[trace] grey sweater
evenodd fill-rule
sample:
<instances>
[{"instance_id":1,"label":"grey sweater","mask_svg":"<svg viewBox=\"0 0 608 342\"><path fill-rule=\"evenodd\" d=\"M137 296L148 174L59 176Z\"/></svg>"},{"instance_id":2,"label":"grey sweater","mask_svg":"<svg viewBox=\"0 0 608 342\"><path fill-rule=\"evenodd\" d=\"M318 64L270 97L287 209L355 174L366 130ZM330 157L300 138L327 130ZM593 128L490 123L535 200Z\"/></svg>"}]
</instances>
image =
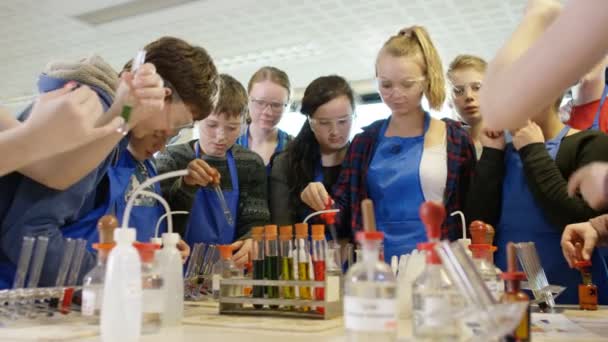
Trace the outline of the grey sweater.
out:
<instances>
[{"instance_id":1,"label":"grey sweater","mask_svg":"<svg viewBox=\"0 0 608 342\"><path fill-rule=\"evenodd\" d=\"M238 145L234 145L231 149L237 168L239 191L239 199L236 219L236 239L246 237L252 227L268 224L270 217L267 194L267 178L265 166L260 156L253 152ZM159 174L187 168L189 162L196 158L194 147L198 140L193 140L187 143L170 146L156 157L156 164ZM180 179L171 179L161 182L162 193L173 210L183 210L190 211L197 191L200 187L187 185ZM211 166L217 169L221 175L221 189L232 190L232 182L226 159L202 155L201 157ZM183 236L187 227L188 215L175 215L174 220L175 229Z\"/></svg>"}]
</instances>

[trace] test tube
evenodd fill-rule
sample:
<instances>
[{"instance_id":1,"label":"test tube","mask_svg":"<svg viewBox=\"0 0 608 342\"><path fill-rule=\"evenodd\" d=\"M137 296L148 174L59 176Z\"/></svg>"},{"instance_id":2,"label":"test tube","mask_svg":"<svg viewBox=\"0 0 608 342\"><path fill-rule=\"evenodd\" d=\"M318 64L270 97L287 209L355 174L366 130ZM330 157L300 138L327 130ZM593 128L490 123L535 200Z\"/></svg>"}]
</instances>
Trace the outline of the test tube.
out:
<instances>
[{"instance_id":1,"label":"test tube","mask_svg":"<svg viewBox=\"0 0 608 342\"><path fill-rule=\"evenodd\" d=\"M289 225L287 226L281 226L279 231L280 247L281 269L281 273L280 280L293 280L294 276L293 271L293 227ZM293 286L283 286L281 288L282 298L289 299L295 299L295 290Z\"/></svg>"},{"instance_id":2,"label":"test tube","mask_svg":"<svg viewBox=\"0 0 608 342\"><path fill-rule=\"evenodd\" d=\"M253 227L251 230L251 236L253 240L252 253L252 262L253 280L264 280L265 269L264 259L265 255L264 250L264 227ZM264 298L264 287L257 285L252 287L252 293L254 298ZM259 309L263 308L263 305L258 304L254 304L254 308Z\"/></svg>"},{"instance_id":3,"label":"test tube","mask_svg":"<svg viewBox=\"0 0 608 342\"><path fill-rule=\"evenodd\" d=\"M232 215L226 201L222 190L219 184L217 184L213 186L215 191L217 195L223 212L227 222L229 225L233 225L234 223Z\"/></svg>"},{"instance_id":4,"label":"test tube","mask_svg":"<svg viewBox=\"0 0 608 342\"><path fill-rule=\"evenodd\" d=\"M264 272L264 278L268 280L279 280L279 267L280 267L277 236L277 225L265 225L264 230L265 245ZM266 286L265 290L266 292L267 298L279 298L279 288L276 286ZM278 309L278 305L270 305L270 309Z\"/></svg>"},{"instance_id":5,"label":"test tube","mask_svg":"<svg viewBox=\"0 0 608 342\"><path fill-rule=\"evenodd\" d=\"M35 248L34 257L28 282L27 287L30 288L34 288L38 286L38 284L42 268L43 267L49 240L49 237L39 236L37 239Z\"/></svg>"},{"instance_id":6,"label":"test tube","mask_svg":"<svg viewBox=\"0 0 608 342\"><path fill-rule=\"evenodd\" d=\"M297 272L298 280L302 280L304 281L311 280L309 264L310 260L310 247L308 237L308 225L305 223L299 223L295 225L296 233L296 250L295 255L297 262ZM305 300L311 300L312 298L311 288L307 286L300 286L298 289L300 299ZM310 311L310 307L303 306L299 309L305 312Z\"/></svg>"},{"instance_id":7,"label":"test tube","mask_svg":"<svg viewBox=\"0 0 608 342\"><path fill-rule=\"evenodd\" d=\"M86 240L82 239L76 239L76 244L72 266L69 273L67 286L73 286L77 284L79 273L80 275L80 270L82 262L86 248Z\"/></svg>"},{"instance_id":8,"label":"test tube","mask_svg":"<svg viewBox=\"0 0 608 342\"><path fill-rule=\"evenodd\" d=\"M35 238L26 236L23 239L21 250L18 262L18 266L16 272L13 284L13 289L24 288L25 284L26 277L30 262L35 241Z\"/></svg>"},{"instance_id":9,"label":"test tube","mask_svg":"<svg viewBox=\"0 0 608 342\"><path fill-rule=\"evenodd\" d=\"M60 287L65 285L65 281L68 273L76 245L76 241L70 238L67 238L65 244L65 248L63 256L58 272L55 284L56 287Z\"/></svg>"}]
</instances>

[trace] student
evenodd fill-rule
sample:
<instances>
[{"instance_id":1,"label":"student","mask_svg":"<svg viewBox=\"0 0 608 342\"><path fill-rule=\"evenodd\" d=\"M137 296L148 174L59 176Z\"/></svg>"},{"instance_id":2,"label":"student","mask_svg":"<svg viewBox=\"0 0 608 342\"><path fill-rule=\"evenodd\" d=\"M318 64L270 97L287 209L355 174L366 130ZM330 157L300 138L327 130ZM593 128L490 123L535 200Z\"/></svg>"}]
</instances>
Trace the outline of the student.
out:
<instances>
[{"instance_id":1,"label":"student","mask_svg":"<svg viewBox=\"0 0 608 342\"><path fill-rule=\"evenodd\" d=\"M498 267L502 269L506 268L506 246L508 242L534 242L549 283L568 287L558 298L557 303L573 304L578 302L577 286L581 281L575 270L570 270L561 255L560 241L563 227L572 223L589 220L599 214L579 198L568 197L566 182L568 178L578 167L594 161L608 160L608 137L599 131L578 131L563 124L557 116L561 98L554 105L538 114L525 127L512 132L512 143L505 145L503 136L484 136L482 140L486 146L478 163L468 196L467 212L470 220L481 219L496 225L496 244L498 251L495 260ZM601 302L608 303L608 298L602 294L608 292L608 275L599 256L594 254L594 280L601 290L599 298ZM488 146L488 141L493 147Z\"/></svg>"},{"instance_id":2,"label":"student","mask_svg":"<svg viewBox=\"0 0 608 342\"><path fill-rule=\"evenodd\" d=\"M49 237L49 248L40 281L42 286L54 285L58 265L64 249L64 236L90 238L91 223L99 216L95 211L108 205L108 188L99 185L106 179L108 169L119 153L124 151L129 140L120 133L115 133L82 149L77 149L82 163L91 163L100 156L103 161L95 167L82 179L62 192L50 189L28 178L21 177L1 225L2 240L0 258L3 262L0 268L5 287L10 285L23 236L45 235ZM175 38L165 37L149 44L145 48L147 52L146 63L138 69L137 74L147 70L146 77L133 81L133 85L150 82L155 85L154 92L160 90L160 105L156 108L151 106L152 102L133 99L135 105L129 122L131 137L144 137L158 129L169 133L184 122L183 113L171 113L172 105L163 105L171 99L171 88L162 87L161 74L179 93L183 102L192 114L188 121L205 117L213 106L213 100L217 91L217 72L210 57L202 48L194 47L183 41ZM119 115L124 103L112 103L112 96L100 89L96 89L104 106L111 106L107 118ZM64 85L68 80L47 75L40 79L39 86L44 92ZM128 84L122 83L117 90L117 99L121 98L121 92L136 97L150 92L129 89ZM88 251L83 258L83 274L94 265L94 254ZM136 112L158 110L158 114L148 116L143 120L133 121L133 117L142 117ZM67 164L63 167L68 173L71 166ZM114 152L108 156L108 152L118 144ZM166 70L180 70L170 73ZM166 74L175 75L174 79Z\"/></svg>"},{"instance_id":3,"label":"student","mask_svg":"<svg viewBox=\"0 0 608 342\"><path fill-rule=\"evenodd\" d=\"M378 229L384 232L385 259L390 260L391 256L409 253L420 242L427 240L426 233L418 214L419 206L425 201L438 201L445 205L448 213L462 209L471 173L475 163L474 149L468 133L454 120L435 120L422 108L421 101L424 94L434 110L440 108L445 98L445 85L441 62L426 30L418 25L403 30L389 39L380 50L376 62L376 74L381 97L392 113L388 119L376 121L353 139L343 165L340 177L332 192L336 208L340 209L338 227L351 234L362 229L360 210L360 202L369 196L374 202ZM302 200L315 210L322 210L330 197L324 187L316 183L311 183L303 191ZM461 236L461 221L449 215L442 226L442 238L453 240Z\"/></svg>"},{"instance_id":4,"label":"student","mask_svg":"<svg viewBox=\"0 0 608 342\"><path fill-rule=\"evenodd\" d=\"M608 54L608 2L601 0L576 1L567 2L562 10L560 2L556 0L529 0L523 19L513 34L494 59L489 64L480 98L482 113L486 125L492 129L516 129L525 125L528 118L547 107L569 87L601 61Z\"/></svg>"},{"instance_id":5,"label":"student","mask_svg":"<svg viewBox=\"0 0 608 342\"><path fill-rule=\"evenodd\" d=\"M589 129L601 130L603 132L608 132L608 106L605 102L608 94L608 87L606 84L606 69L608 62L608 57L605 58L579 81L575 86L571 88L572 94L570 117L567 123L571 127L582 130Z\"/></svg>"},{"instance_id":6,"label":"student","mask_svg":"<svg viewBox=\"0 0 608 342\"><path fill-rule=\"evenodd\" d=\"M237 265L244 265L251 249L251 239L246 238L251 227L267 224L270 217L268 209L267 186L267 177L263 161L257 154L235 143L241 131L241 126L244 122L247 103L247 95L243 86L230 75L221 74L220 96L217 106L207 118L198 122L199 138L184 144L172 145L157 157L157 166L160 173L187 168L190 174L181 178L168 180L162 183L163 194L174 210L185 210L190 212L189 217L179 216L175 218L176 225L184 234L187 244L202 242L209 244L233 244L233 249L239 251L232 257ZM223 194L233 222L228 221L214 187L219 185Z\"/></svg>"},{"instance_id":7,"label":"student","mask_svg":"<svg viewBox=\"0 0 608 342\"><path fill-rule=\"evenodd\" d=\"M482 127L481 115L479 108L478 96L482 85L482 81L487 65L486 61L479 57L472 55L458 55L450 64L447 73L447 77L451 88L450 107L454 108L461 120L467 124L468 131L474 143L477 160L481 157L482 145L479 139Z\"/></svg>"},{"instance_id":8,"label":"student","mask_svg":"<svg viewBox=\"0 0 608 342\"><path fill-rule=\"evenodd\" d=\"M238 138L236 143L255 152L261 156L267 168L267 172L270 173L270 160L273 155L284 150L292 139L291 136L277 127L287 106L288 106L291 93L291 87L289 78L285 72L275 67L266 66L255 72L249 81L248 85L249 103L248 105L250 120L251 121L247 127L245 133Z\"/></svg>"},{"instance_id":9,"label":"student","mask_svg":"<svg viewBox=\"0 0 608 342\"><path fill-rule=\"evenodd\" d=\"M307 86L302 99L301 112L307 119L295 139L289 144L287 149L273 158L270 180L270 210L273 224L286 225L301 222L311 212L307 205L302 202L299 195L309 183L316 182L330 192L340 173L342 163L347 152L355 106L354 93L346 80L339 76L332 75L317 78Z\"/></svg>"}]
</instances>

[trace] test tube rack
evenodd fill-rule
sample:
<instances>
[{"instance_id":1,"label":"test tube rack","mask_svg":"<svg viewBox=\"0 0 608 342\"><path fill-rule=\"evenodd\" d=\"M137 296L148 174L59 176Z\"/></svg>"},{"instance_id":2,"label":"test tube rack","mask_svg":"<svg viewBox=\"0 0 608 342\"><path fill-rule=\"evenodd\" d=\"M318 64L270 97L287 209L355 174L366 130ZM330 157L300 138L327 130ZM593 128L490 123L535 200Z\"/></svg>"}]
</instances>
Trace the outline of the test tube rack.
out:
<instances>
[{"instance_id":1,"label":"test tube rack","mask_svg":"<svg viewBox=\"0 0 608 342\"><path fill-rule=\"evenodd\" d=\"M303 280L255 280L244 278L220 279L219 313L227 315L244 315L285 317L319 319L326 320L342 316L343 305L341 289L342 277L335 274L326 274L325 281ZM275 298L257 298L239 295L231 296L226 296L222 293L230 293L235 286L242 288L257 286L276 286L280 288L289 287L297 287L324 288L324 300L316 300ZM308 306L308 312L300 309ZM264 306L258 309L253 305ZM314 309L320 307L324 310Z\"/></svg>"},{"instance_id":2,"label":"test tube rack","mask_svg":"<svg viewBox=\"0 0 608 342\"><path fill-rule=\"evenodd\" d=\"M532 301L540 306L541 310L556 307L555 298L561 294L566 289L563 286L551 285L549 283L536 250L534 242L520 242L515 245L518 259L525 273L528 280L522 288L531 290L535 299Z\"/></svg>"}]
</instances>

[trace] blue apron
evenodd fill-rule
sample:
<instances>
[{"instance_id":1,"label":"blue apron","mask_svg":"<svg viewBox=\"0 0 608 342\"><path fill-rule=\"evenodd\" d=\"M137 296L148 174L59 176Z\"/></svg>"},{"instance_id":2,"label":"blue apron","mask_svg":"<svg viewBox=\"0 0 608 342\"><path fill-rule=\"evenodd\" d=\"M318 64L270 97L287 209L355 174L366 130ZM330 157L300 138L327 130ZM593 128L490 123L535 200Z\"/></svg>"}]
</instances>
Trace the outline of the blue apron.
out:
<instances>
[{"instance_id":1,"label":"blue apron","mask_svg":"<svg viewBox=\"0 0 608 342\"><path fill-rule=\"evenodd\" d=\"M550 284L568 287L555 301L561 304L578 304L578 286L581 282L581 276L577 270L570 269L563 255L561 248L561 231L547 220L542 209L538 205L528 187L521 158L511 143L506 146L505 162L506 166L502 195L501 216L496 231L496 244L498 248L495 261L497 266L502 270L506 270L506 246L508 242L534 242L545 273ZM605 264L596 251L592 256L593 270L593 281L598 287L600 301L607 302L608 297L608 279L605 273ZM554 161L562 141L571 127L565 126L556 137L546 142L545 147Z\"/></svg>"},{"instance_id":2,"label":"blue apron","mask_svg":"<svg viewBox=\"0 0 608 342\"><path fill-rule=\"evenodd\" d=\"M208 244L231 244L235 239L239 193L238 176L236 164L230 149L226 154L226 158L231 179L232 186L232 190L223 190L224 197L233 217L233 224L229 225L225 217L217 195L214 190L207 187L201 187L196 193L194 202L191 210L185 235L185 241L190 245L201 242ZM195 148L196 154L196 158L200 158L200 145L196 143Z\"/></svg>"},{"instance_id":3,"label":"blue apron","mask_svg":"<svg viewBox=\"0 0 608 342\"><path fill-rule=\"evenodd\" d=\"M369 167L367 178L368 191L370 198L374 201L377 226L378 230L384 232L384 250L385 260L390 260L392 256L399 256L410 252L415 249L417 243L426 241L427 237L424 226L419 217L419 207L425 200L420 181L420 164L424 147L424 138L430 123L430 115L425 113L423 134L416 137L386 137L385 134L390 118L384 122L378 137L379 142Z\"/></svg>"},{"instance_id":4,"label":"blue apron","mask_svg":"<svg viewBox=\"0 0 608 342\"><path fill-rule=\"evenodd\" d=\"M124 150L115 165L107 170L107 174L109 186L109 192L108 197L104 204L98 207L79 220L69 225L62 227L61 230L64 237L77 238L82 238L87 240L87 248L92 251L92 244L99 241L97 226L97 222L103 215L110 214L115 214L121 223L126 205L126 193L135 171L136 163L131 154L126 150ZM149 241L153 235L157 221L164 212L164 208L155 200L155 206L146 206L134 205L131 212L131 216L129 220L129 226L136 228L137 236L137 241ZM154 177L156 174L155 168L149 160L144 162L150 176ZM154 186L154 191L160 195L160 186L157 182Z\"/></svg>"},{"instance_id":5,"label":"blue apron","mask_svg":"<svg viewBox=\"0 0 608 342\"><path fill-rule=\"evenodd\" d=\"M601 98L592 126L588 129L595 130L600 130L600 118L602 110L602 108L605 102L606 98L608 94L608 85L604 87L604 91Z\"/></svg>"},{"instance_id":6,"label":"blue apron","mask_svg":"<svg viewBox=\"0 0 608 342\"><path fill-rule=\"evenodd\" d=\"M277 145L275 149L274 154L281 152L286 148L285 143L284 142L288 139L284 136L288 134L279 129L278 128L277 139ZM237 139L237 144L246 148L249 149L248 139L249 135L249 126L247 126L246 132ZM271 164L269 163L266 167L267 175L269 176L271 172Z\"/></svg>"}]
</instances>

